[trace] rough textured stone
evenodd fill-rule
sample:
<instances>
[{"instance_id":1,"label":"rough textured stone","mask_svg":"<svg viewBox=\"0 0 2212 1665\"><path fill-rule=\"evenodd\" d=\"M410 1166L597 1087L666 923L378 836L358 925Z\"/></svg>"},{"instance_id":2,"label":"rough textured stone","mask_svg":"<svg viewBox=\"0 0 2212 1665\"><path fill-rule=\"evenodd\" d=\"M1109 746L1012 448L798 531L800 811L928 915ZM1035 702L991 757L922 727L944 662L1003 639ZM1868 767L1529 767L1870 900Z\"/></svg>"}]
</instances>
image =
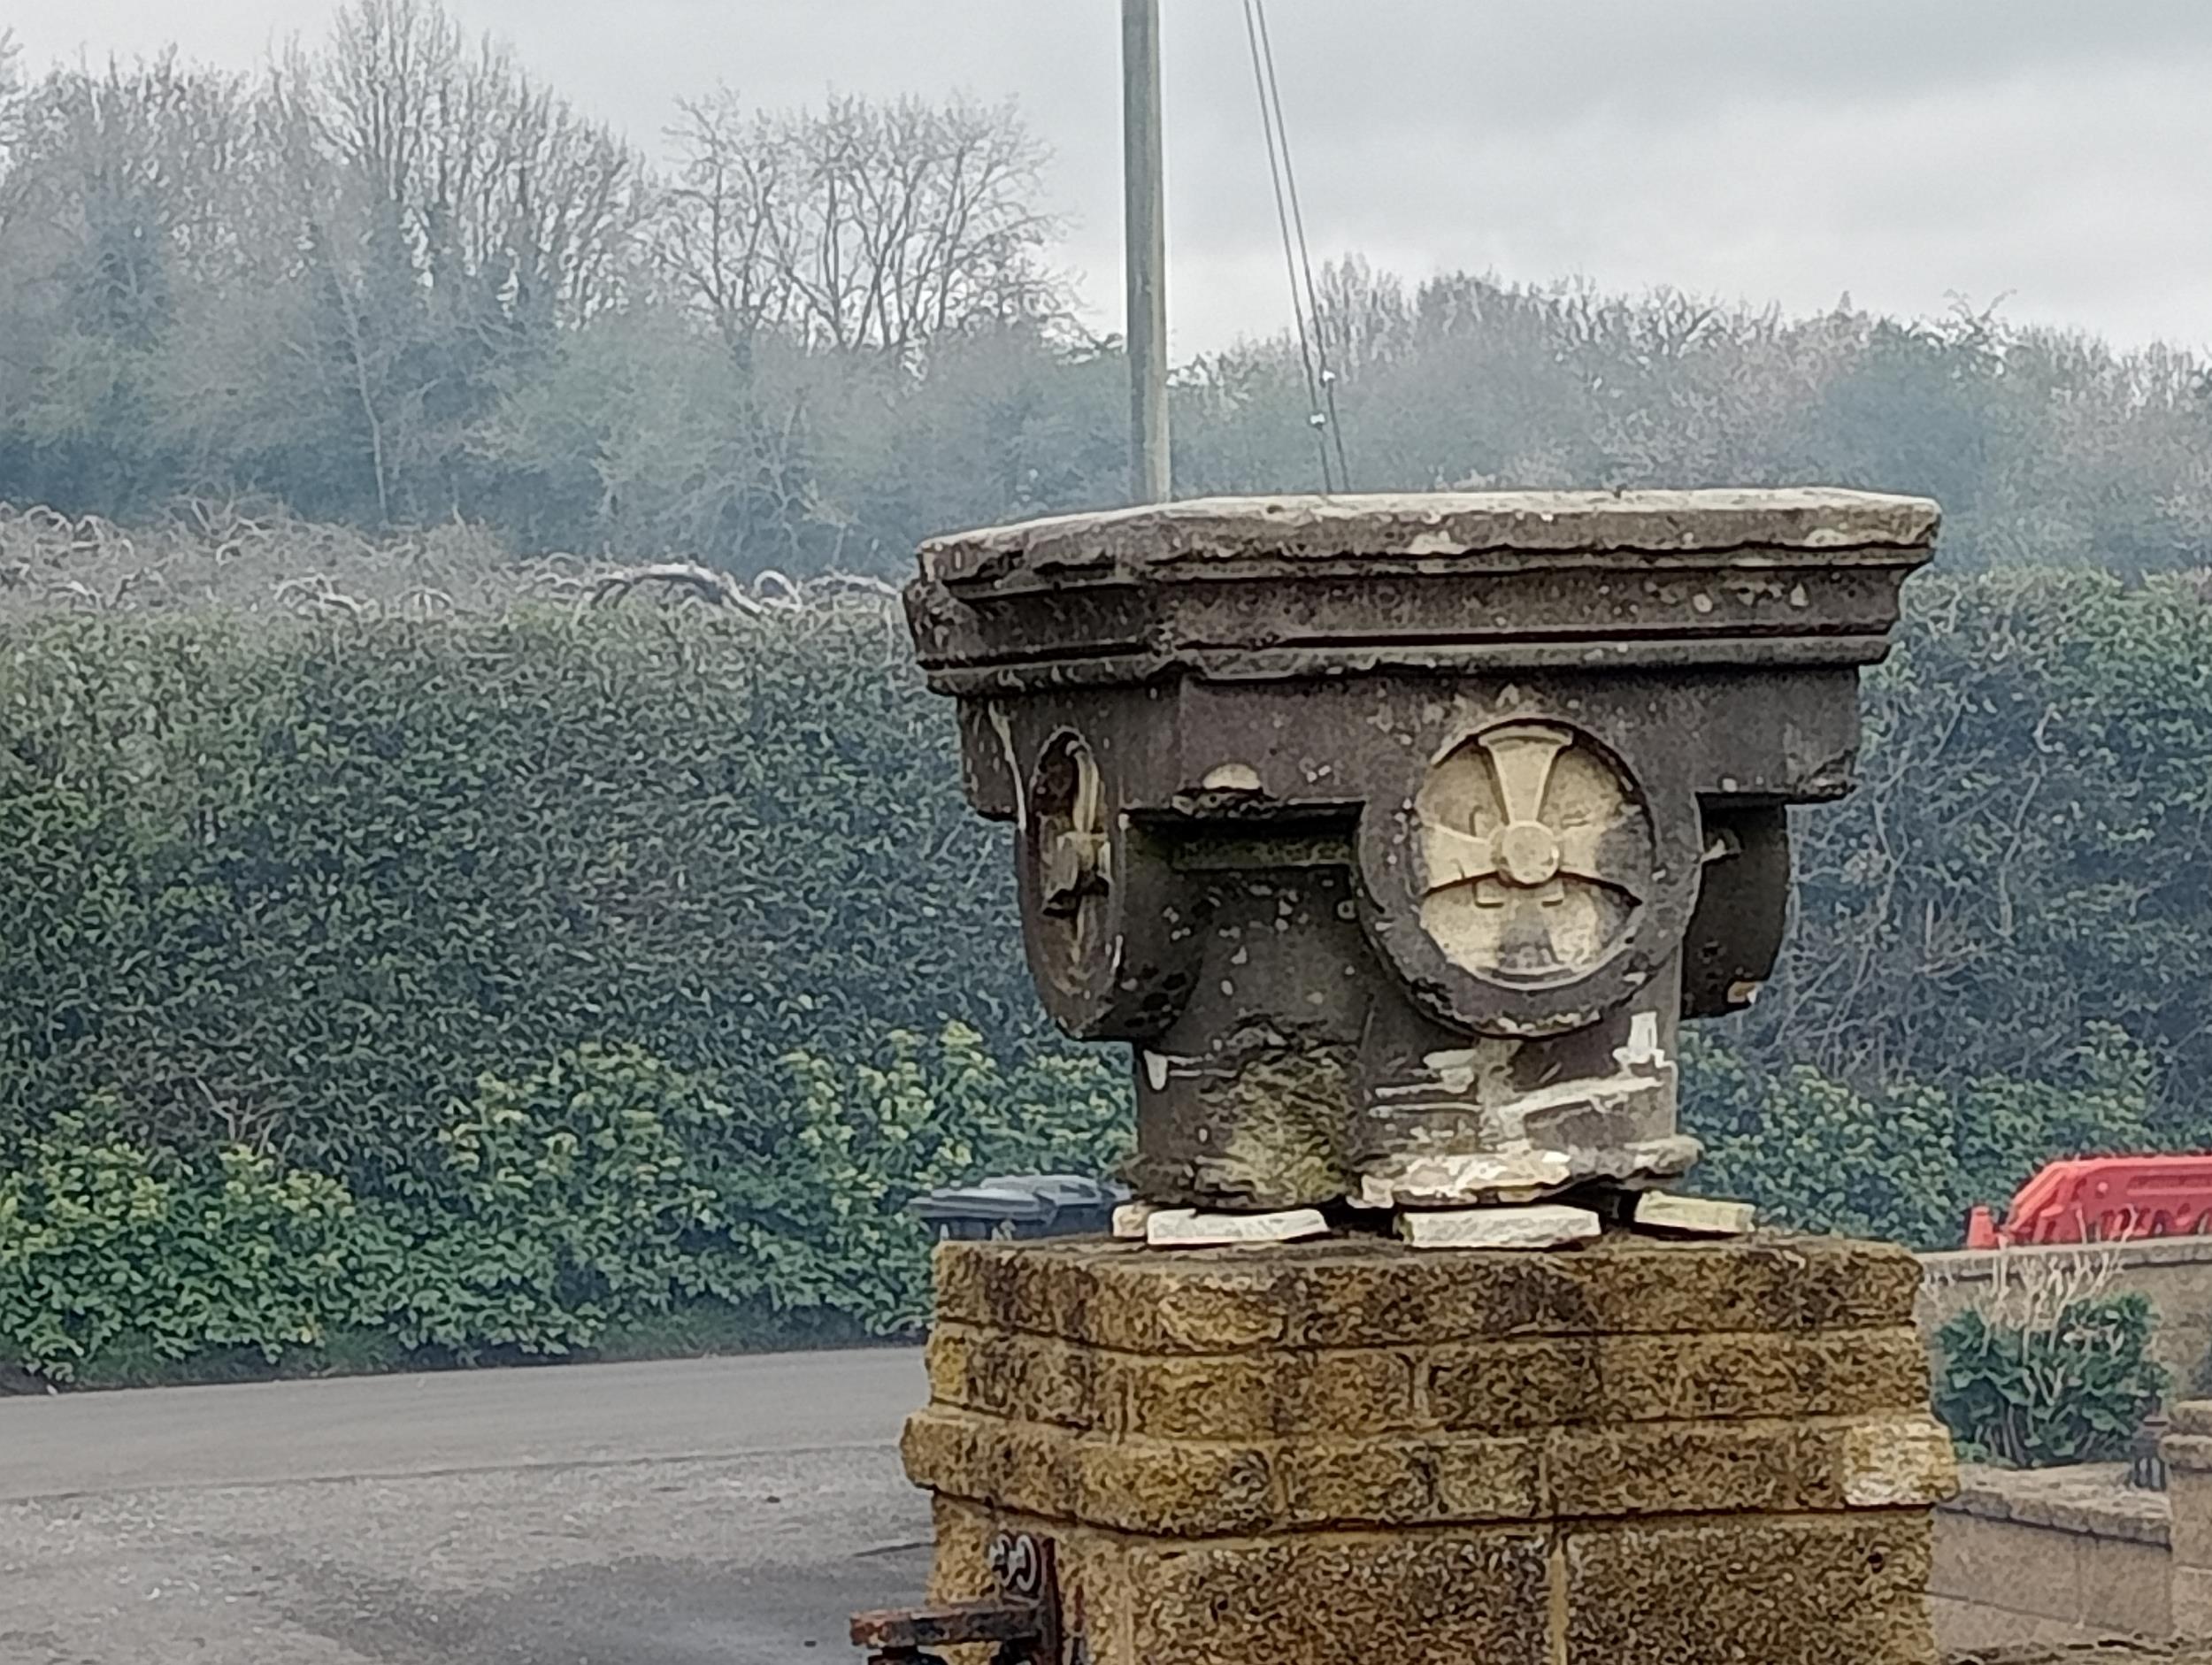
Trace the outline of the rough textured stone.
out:
<instances>
[{"instance_id":1,"label":"rough textured stone","mask_svg":"<svg viewBox=\"0 0 2212 1665\"><path fill-rule=\"evenodd\" d=\"M1284 1243L1325 1236L1330 1229L1319 1210L1309 1208L1260 1214L1225 1214L1165 1207L1153 1210L1145 1220L1144 1241L1155 1248L1183 1248Z\"/></svg>"},{"instance_id":2,"label":"rough textured stone","mask_svg":"<svg viewBox=\"0 0 2212 1665\"><path fill-rule=\"evenodd\" d=\"M1602 1230L1599 1216L1589 1210L1557 1205L1536 1205L1464 1210L1411 1212L1399 1216L1399 1233L1413 1248L1428 1250L1461 1249L1542 1250L1596 1239Z\"/></svg>"},{"instance_id":3,"label":"rough textured stone","mask_svg":"<svg viewBox=\"0 0 2212 1665\"><path fill-rule=\"evenodd\" d=\"M1730 1660L1747 1665L1933 1665L1937 1653L1924 1597L1930 1567L1931 1529L1924 1512L1901 1511L1831 1521L1732 1521L1582 1529L1567 1534L1565 1551L1568 1665L1709 1665Z\"/></svg>"},{"instance_id":4,"label":"rough textured stone","mask_svg":"<svg viewBox=\"0 0 2212 1665\"><path fill-rule=\"evenodd\" d=\"M1596 1416L1606 1420L1683 1419L1730 1420L1745 1418L1839 1416L1924 1408L1930 1395L1925 1344L1915 1329L1901 1328L1780 1335L1750 1333L1602 1337L1596 1345Z\"/></svg>"},{"instance_id":5,"label":"rough textured stone","mask_svg":"<svg viewBox=\"0 0 2212 1665\"><path fill-rule=\"evenodd\" d=\"M1840 1483L1846 1505L1852 1508L1925 1506L1945 1500L1957 1491L1956 1454L1947 1429L1924 1416L1853 1423L1843 1429Z\"/></svg>"},{"instance_id":6,"label":"rough textured stone","mask_svg":"<svg viewBox=\"0 0 2212 1665\"><path fill-rule=\"evenodd\" d=\"M1639 1227L1701 1237L1730 1237L1748 1235L1755 1227L1757 1211L1755 1205L1654 1191L1644 1193L1637 1201L1634 1217Z\"/></svg>"},{"instance_id":7,"label":"rough textured stone","mask_svg":"<svg viewBox=\"0 0 2212 1665\"><path fill-rule=\"evenodd\" d=\"M1280 1662L1362 1661L1392 1665L1548 1665L1549 1645L1544 1624L1529 1623L1548 1603L1547 1547L1540 1533L1502 1531L1475 1533L1325 1534L1256 1544L1210 1545L1187 1551L1133 1548L1125 1565L1133 1616L1126 1653L1100 1653L1098 1665L1277 1665Z\"/></svg>"},{"instance_id":8,"label":"rough textured stone","mask_svg":"<svg viewBox=\"0 0 2212 1665\"><path fill-rule=\"evenodd\" d=\"M1512 1335L1585 1336L1893 1328L1910 1324L1920 1269L1911 1254L1893 1246L1772 1235L1722 1242L1664 1242L1615 1235L1569 1255L1535 1255L1477 1251L1422 1253L1376 1238L1281 1246L1263 1255L1229 1249L1156 1255L1134 1245L1087 1239L1050 1244L949 1242L937 1249L939 1316L1139 1353L1258 1351L1278 1347L1413 1346Z\"/></svg>"},{"instance_id":9,"label":"rough textured stone","mask_svg":"<svg viewBox=\"0 0 2212 1665\"><path fill-rule=\"evenodd\" d=\"M1925 1664L1925 1608L1894 1598L1925 1577L1928 1506L1952 1485L1949 1440L1926 1414L1925 1357L1909 1325L1911 1258L1867 1246L1766 1238L1682 1244L1616 1239L1558 1255L1417 1251L1379 1239L1169 1255L1106 1242L949 1245L940 1262L948 1312L928 1349L934 1403L909 1425L908 1470L940 1498L940 1594L977 1595L987 1523L1024 1522L1056 1538L1094 1662L1256 1665L1306 1660L1454 1665L1535 1646L1537 1659ZM1648 1542L1656 1569L1622 1558Z\"/></svg>"},{"instance_id":10,"label":"rough textured stone","mask_svg":"<svg viewBox=\"0 0 2212 1665\"><path fill-rule=\"evenodd\" d=\"M1409 1431L1423 1425L1415 1406L1415 1365L1411 1355L1389 1350L1363 1350L1299 1354L1158 1359L1117 1359L1114 1368L1131 1431L1159 1438L1229 1440L1264 1438L1332 1438L1351 1430L1372 1435Z\"/></svg>"},{"instance_id":11,"label":"rough textured stone","mask_svg":"<svg viewBox=\"0 0 2212 1665\"><path fill-rule=\"evenodd\" d=\"M1825 490L1263 498L1174 503L974 532L929 544L906 599L917 652L932 687L958 699L964 777L979 809L1013 821L1025 941L1042 1001L1069 1032L1139 1047L1137 1189L1152 1202L1240 1213L1355 1201L1443 1208L1537 1201L1595 1178L1641 1184L1681 1176L1698 1153L1676 1125L1678 1023L1740 1009L1775 963L1789 893L1786 808L1847 792L1858 740L1857 671L1886 655L1903 581L1929 558L1938 510L1928 502Z\"/></svg>"}]
</instances>

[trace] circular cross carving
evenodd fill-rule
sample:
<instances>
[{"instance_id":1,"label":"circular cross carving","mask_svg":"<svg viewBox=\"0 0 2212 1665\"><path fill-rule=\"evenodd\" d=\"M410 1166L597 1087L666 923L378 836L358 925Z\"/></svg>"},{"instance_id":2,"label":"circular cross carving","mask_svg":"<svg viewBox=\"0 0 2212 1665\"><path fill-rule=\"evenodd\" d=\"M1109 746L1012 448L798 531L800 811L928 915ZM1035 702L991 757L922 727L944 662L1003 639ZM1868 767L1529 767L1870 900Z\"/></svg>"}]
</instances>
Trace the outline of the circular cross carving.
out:
<instances>
[{"instance_id":1,"label":"circular cross carving","mask_svg":"<svg viewBox=\"0 0 2212 1665\"><path fill-rule=\"evenodd\" d=\"M1438 761L1422 785L1414 804L1422 928L1450 963L1486 980L1529 988L1583 979L1614 957L1628 939L1655 884L1655 838L1650 813L1624 767L1588 737L1559 724L1522 721L1479 732Z\"/></svg>"}]
</instances>

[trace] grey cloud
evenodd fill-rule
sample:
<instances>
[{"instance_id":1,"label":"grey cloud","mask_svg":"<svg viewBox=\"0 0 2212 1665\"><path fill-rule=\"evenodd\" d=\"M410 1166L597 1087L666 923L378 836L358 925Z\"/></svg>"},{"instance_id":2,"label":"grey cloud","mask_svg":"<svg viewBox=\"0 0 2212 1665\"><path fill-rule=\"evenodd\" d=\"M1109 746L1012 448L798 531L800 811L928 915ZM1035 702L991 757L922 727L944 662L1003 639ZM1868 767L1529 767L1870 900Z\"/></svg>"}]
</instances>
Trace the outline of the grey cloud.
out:
<instances>
[{"instance_id":1,"label":"grey cloud","mask_svg":"<svg viewBox=\"0 0 2212 1665\"><path fill-rule=\"evenodd\" d=\"M2193 0L1271 0L1278 51L1317 248L1363 249L1419 274L1466 265L1532 281L1583 272L1610 286L1671 286L1809 308L1849 290L1862 303L1924 313L1957 290L1985 301L2008 290L2021 316L2109 331L2126 340L2212 338L2212 221L2198 158L2212 152L2212 5ZM766 105L815 101L827 89L1016 96L1058 156L1054 191L1075 223L1066 258L1085 274L1102 328L1118 314L1118 5L1105 0L450 0L465 21L504 35L538 73L652 149L677 99L726 83ZM1187 353L1287 317L1238 0L1167 0L1177 342ZM319 27L323 7L296 0L211 0L186 11L157 0L47 4L17 26L32 54L147 48L173 35L197 56L248 63L273 37Z\"/></svg>"}]
</instances>

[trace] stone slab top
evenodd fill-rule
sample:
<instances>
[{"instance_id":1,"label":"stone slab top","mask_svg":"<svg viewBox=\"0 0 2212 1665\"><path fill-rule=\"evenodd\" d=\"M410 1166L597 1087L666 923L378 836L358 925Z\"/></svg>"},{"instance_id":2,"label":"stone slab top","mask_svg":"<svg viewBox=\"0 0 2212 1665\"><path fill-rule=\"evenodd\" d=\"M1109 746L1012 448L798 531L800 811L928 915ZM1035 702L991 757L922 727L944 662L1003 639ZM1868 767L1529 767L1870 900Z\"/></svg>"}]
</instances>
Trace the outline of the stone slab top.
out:
<instances>
[{"instance_id":1,"label":"stone slab top","mask_svg":"<svg viewBox=\"0 0 2212 1665\"><path fill-rule=\"evenodd\" d=\"M2090 1536L2155 1544L2169 1543L2171 1516L2167 1494L2129 1486L2127 1463L2074 1464L2036 1470L2013 1470L1981 1464L1961 1464L1959 1493L1941 1507L1951 1512Z\"/></svg>"},{"instance_id":2,"label":"stone slab top","mask_svg":"<svg viewBox=\"0 0 2212 1665\"><path fill-rule=\"evenodd\" d=\"M1418 1346L1509 1337L1857 1331L1909 1326L1920 1268L1909 1252L1892 1245L1773 1234L1724 1241L1671 1242L1617 1232L1578 1248L1542 1253L1506 1250L1424 1250L1369 1236L1241 1248L1163 1251L1110 1239L1075 1238L1016 1243L949 1241L936 1248L936 1313L941 1320L1141 1354L1252 1353Z\"/></svg>"},{"instance_id":3,"label":"stone slab top","mask_svg":"<svg viewBox=\"0 0 2212 1665\"><path fill-rule=\"evenodd\" d=\"M1740 556L1744 564L1770 564L1778 553L1816 555L1843 565L1858 559L1888 565L1932 546L1941 515L1928 499L1822 487L1216 497L1048 518L941 537L922 546L919 568L925 579L953 586L1106 569L1130 572L1223 564L1411 559L1445 562L1488 555L1539 556Z\"/></svg>"}]
</instances>

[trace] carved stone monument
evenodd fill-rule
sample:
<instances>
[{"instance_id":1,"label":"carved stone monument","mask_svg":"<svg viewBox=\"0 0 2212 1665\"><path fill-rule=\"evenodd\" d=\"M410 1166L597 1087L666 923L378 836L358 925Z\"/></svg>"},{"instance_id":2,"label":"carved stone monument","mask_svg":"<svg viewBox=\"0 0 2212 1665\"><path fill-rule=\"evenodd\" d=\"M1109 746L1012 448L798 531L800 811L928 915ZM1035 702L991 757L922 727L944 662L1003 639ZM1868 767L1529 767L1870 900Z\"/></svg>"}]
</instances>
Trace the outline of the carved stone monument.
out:
<instances>
[{"instance_id":1,"label":"carved stone monument","mask_svg":"<svg viewBox=\"0 0 2212 1665\"><path fill-rule=\"evenodd\" d=\"M1551 1241L1531 1205L1558 1198L1627 1222L1639 1193L1678 1179L1699 1154L1678 1121L1677 1024L1743 1007L1774 965L1789 896L1787 808L1844 794L1858 744L1858 672L1884 655L1905 579L1928 558L1938 514L1928 502L1827 490L1202 501L986 531L927 545L908 610L930 686L957 699L969 797L1014 826L1025 946L1045 1004L1070 1033L1134 1047L1140 1195L1150 1205L1234 1216L1318 1208L1283 1232L1325 1241L1168 1252L1133 1243L943 1247L931 1407L909 1428L909 1471L940 1498L941 1596L979 1595L987 1537L1011 1523L1052 1540L1071 1648L1095 1665L1364 1661L1920 1661L1932 1657L1923 1607L1929 1506L1948 1484L1948 1445L1928 1415L1906 1255L1867 1246L1772 1239L1679 1244L1616 1231L1582 1247L1534 1255L1395 1244Z\"/></svg>"},{"instance_id":2,"label":"carved stone monument","mask_svg":"<svg viewBox=\"0 0 2212 1665\"><path fill-rule=\"evenodd\" d=\"M932 687L958 698L968 791L981 813L1015 822L1027 953L1048 1009L1071 1034L1136 1046L1141 1194L1156 1202L1268 1210L1347 1201L1381 1208L1532 1201L1596 1178L1644 1186L1684 1174L1698 1149L1678 1128L1674 1061L1677 1020L1742 1007L1771 968L1787 911L1787 807L1844 794L1858 741L1857 671L1884 654L1903 579L1927 559L1937 511L1922 500L1798 491L1478 495L1193 503L983 532L927 546L909 611Z\"/></svg>"}]
</instances>

